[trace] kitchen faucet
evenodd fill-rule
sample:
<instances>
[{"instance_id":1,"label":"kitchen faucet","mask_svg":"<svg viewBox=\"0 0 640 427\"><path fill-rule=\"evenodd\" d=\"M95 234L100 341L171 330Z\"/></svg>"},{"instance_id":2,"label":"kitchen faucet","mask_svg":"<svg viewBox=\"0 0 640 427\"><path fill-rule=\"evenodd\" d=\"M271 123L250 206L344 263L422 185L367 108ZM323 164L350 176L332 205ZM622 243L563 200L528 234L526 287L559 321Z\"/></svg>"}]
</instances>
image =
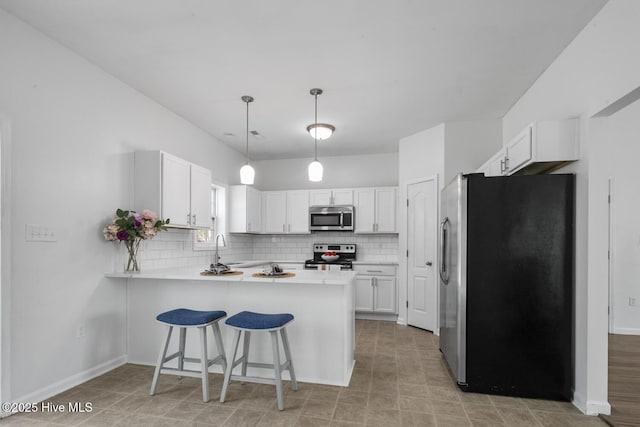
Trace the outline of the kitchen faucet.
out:
<instances>
[{"instance_id":1,"label":"kitchen faucet","mask_svg":"<svg viewBox=\"0 0 640 427\"><path fill-rule=\"evenodd\" d=\"M219 238L222 238L222 242L223 246L226 246L226 241L224 236L222 233L218 233L215 238L215 249L213 262L210 267L210 271L216 274L222 274L230 270L230 267L226 265L219 262L220 258L219 253Z\"/></svg>"}]
</instances>

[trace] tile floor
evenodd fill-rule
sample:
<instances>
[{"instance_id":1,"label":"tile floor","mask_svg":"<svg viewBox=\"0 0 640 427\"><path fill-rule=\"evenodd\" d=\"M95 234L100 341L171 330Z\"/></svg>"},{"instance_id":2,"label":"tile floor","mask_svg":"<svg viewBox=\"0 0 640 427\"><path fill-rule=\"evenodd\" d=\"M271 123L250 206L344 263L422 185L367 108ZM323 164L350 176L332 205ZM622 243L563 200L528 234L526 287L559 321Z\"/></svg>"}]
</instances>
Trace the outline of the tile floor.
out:
<instances>
[{"instance_id":1,"label":"tile floor","mask_svg":"<svg viewBox=\"0 0 640 427\"><path fill-rule=\"evenodd\" d=\"M211 402L202 403L199 379L162 375L156 397L148 396L153 367L128 364L52 398L51 403L90 402L94 405L92 413L43 413L15 415L0 422L4 425L46 426L69 425L96 426L352 426L519 426L602 426L606 424L597 417L584 416L569 403L463 393L456 388L445 367L437 345L437 338L428 332L387 322L358 320L357 324L356 367L349 388L300 383L300 391L294 392L286 387L284 412L277 411L274 386L232 383L225 404L218 403L222 375L210 375Z\"/></svg>"}]
</instances>

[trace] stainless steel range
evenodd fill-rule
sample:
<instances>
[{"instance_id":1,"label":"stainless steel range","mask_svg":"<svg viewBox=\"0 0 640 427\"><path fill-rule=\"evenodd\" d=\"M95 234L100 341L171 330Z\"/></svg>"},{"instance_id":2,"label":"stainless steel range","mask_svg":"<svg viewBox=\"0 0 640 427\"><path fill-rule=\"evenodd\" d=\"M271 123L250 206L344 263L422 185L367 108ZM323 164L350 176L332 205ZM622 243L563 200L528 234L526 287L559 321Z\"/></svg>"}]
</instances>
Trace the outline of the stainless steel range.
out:
<instances>
[{"instance_id":1,"label":"stainless steel range","mask_svg":"<svg viewBox=\"0 0 640 427\"><path fill-rule=\"evenodd\" d=\"M352 263L356 258L356 244L321 244L317 243L313 245L313 259L306 260L304 265L305 269L327 270L329 265L339 265L341 270L352 270ZM323 255L334 252L339 257L334 260L327 260L323 259Z\"/></svg>"}]
</instances>

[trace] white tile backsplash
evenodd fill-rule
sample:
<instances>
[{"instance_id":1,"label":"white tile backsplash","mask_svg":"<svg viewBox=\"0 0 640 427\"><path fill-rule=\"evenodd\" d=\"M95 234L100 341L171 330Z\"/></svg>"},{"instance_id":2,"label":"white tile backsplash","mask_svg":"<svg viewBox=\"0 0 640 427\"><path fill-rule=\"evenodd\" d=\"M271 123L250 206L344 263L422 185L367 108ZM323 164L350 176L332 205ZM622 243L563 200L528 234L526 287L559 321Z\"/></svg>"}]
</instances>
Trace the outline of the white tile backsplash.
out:
<instances>
[{"instance_id":1,"label":"white tile backsplash","mask_svg":"<svg viewBox=\"0 0 640 427\"><path fill-rule=\"evenodd\" d=\"M398 235L356 235L352 233L336 232L323 232L306 235L256 235L230 234L226 236L227 247L220 249L221 262L272 259L294 261L302 261L312 257L312 245L316 243L357 243L357 261L386 262L398 262ZM143 242L139 254L142 269L149 270L190 266L207 266L213 261L213 251L193 250L193 232L189 230L169 229L158 234L154 239Z\"/></svg>"}]
</instances>

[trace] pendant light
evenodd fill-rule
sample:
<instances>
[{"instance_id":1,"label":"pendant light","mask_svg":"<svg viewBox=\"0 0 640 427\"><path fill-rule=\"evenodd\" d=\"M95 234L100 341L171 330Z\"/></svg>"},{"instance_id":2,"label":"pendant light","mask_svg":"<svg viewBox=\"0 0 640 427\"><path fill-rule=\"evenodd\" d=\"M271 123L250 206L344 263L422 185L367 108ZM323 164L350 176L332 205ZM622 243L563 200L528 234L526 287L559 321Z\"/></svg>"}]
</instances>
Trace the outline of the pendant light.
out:
<instances>
[{"instance_id":1,"label":"pendant light","mask_svg":"<svg viewBox=\"0 0 640 427\"><path fill-rule=\"evenodd\" d=\"M242 96L241 100L246 103L246 162L240 170L240 174L241 184L248 185L253 185L255 176L255 170L249 163L249 103L253 102L254 98L250 96Z\"/></svg>"},{"instance_id":2,"label":"pendant light","mask_svg":"<svg viewBox=\"0 0 640 427\"><path fill-rule=\"evenodd\" d=\"M323 173L323 168L322 164L318 161L317 154L317 143L319 135L318 129L319 129L317 118L317 96L323 93L322 89L315 88L310 90L310 94L314 96L315 100L315 120L314 125L310 125L307 129L311 134L314 138L315 153L314 157L314 161L309 164L308 169L308 173L309 181L314 182L318 182L322 181Z\"/></svg>"}]
</instances>

